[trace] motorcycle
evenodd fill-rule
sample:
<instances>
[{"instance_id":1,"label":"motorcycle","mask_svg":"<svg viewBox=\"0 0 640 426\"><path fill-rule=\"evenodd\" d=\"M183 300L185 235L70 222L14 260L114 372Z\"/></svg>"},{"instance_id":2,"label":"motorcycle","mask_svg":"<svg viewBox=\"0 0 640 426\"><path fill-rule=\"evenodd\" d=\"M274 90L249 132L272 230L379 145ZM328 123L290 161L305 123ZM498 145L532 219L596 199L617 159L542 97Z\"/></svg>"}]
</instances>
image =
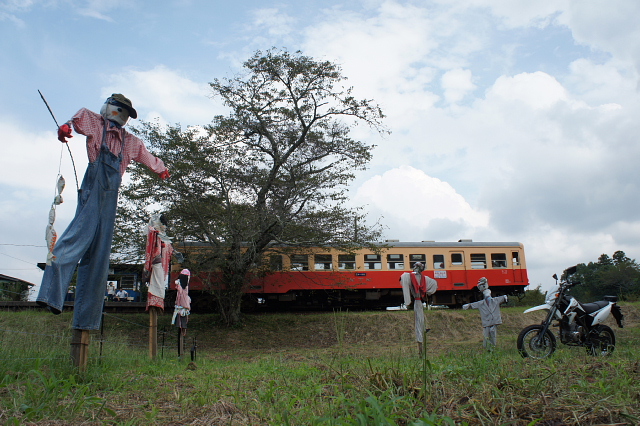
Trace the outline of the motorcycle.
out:
<instances>
[{"instance_id":1,"label":"motorcycle","mask_svg":"<svg viewBox=\"0 0 640 426\"><path fill-rule=\"evenodd\" d=\"M547 316L542 323L528 326L521 331L517 340L517 348L522 357L541 359L551 356L556 349L556 339L550 327L559 327L558 334L561 342L566 345L585 347L589 355L596 356L606 356L611 354L615 348L616 339L613 330L603 323L612 313L619 328L623 328L623 315L621 309L617 304L617 296L604 296L604 300L584 304L567 294L570 288L580 283L571 281L571 277L576 271L577 267L573 266L565 271L565 279L558 283L557 274L552 275L556 282L555 288L547 292L545 304L527 309L524 313L542 310L548 310Z\"/></svg>"}]
</instances>

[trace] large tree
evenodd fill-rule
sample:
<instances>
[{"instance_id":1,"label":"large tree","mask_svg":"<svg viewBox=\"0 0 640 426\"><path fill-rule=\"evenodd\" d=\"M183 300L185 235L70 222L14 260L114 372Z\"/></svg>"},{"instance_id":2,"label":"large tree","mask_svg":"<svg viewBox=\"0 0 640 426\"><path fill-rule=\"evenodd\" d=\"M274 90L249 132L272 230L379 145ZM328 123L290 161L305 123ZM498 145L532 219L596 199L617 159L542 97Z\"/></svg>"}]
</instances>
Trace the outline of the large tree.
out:
<instances>
[{"instance_id":1,"label":"large tree","mask_svg":"<svg viewBox=\"0 0 640 426\"><path fill-rule=\"evenodd\" d=\"M256 52L244 65L244 73L233 78L216 79L210 84L214 97L221 99L230 110L229 116L216 116L211 124L200 127L162 126L157 123L143 123L137 132L147 143L152 151L166 162L173 176L166 182L160 182L143 167L133 166L130 183L123 188L120 210L124 234L119 235L117 249L124 253L122 238L145 221L150 210L164 211L169 219L173 234L185 241L195 241L206 244L207 250L198 258L191 256L189 266L197 271L220 271L211 277L209 284L216 297L219 310L227 324L238 323L243 291L255 272L266 268L263 253L276 247L332 246L346 249L359 247L380 237L379 226L367 226L362 210L347 207L347 186L353 179L356 171L365 169L371 158L372 145L351 139L351 127L361 122L380 132L386 132L381 123L384 114L373 101L355 99L351 89L343 86L345 78L336 64L328 61L317 61L302 54L273 49L266 52Z\"/></svg>"}]
</instances>

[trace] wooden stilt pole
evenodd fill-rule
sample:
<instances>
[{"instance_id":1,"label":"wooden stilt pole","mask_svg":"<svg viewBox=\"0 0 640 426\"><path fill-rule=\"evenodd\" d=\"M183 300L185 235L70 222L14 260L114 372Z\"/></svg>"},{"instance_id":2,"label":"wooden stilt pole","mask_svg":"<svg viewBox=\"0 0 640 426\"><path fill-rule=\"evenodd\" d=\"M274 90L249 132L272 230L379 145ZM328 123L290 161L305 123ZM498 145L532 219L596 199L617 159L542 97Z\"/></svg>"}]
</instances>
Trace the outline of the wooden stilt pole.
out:
<instances>
[{"instance_id":1,"label":"wooden stilt pole","mask_svg":"<svg viewBox=\"0 0 640 426\"><path fill-rule=\"evenodd\" d=\"M178 328L178 353L179 359L182 359L182 356L184 352L184 340L183 329L179 327Z\"/></svg>"},{"instance_id":2,"label":"wooden stilt pole","mask_svg":"<svg viewBox=\"0 0 640 426\"><path fill-rule=\"evenodd\" d=\"M158 316L158 312L159 308L155 306L151 306L149 309L150 316L149 337L149 355L152 360L156 358L157 354L157 342Z\"/></svg>"},{"instance_id":3,"label":"wooden stilt pole","mask_svg":"<svg viewBox=\"0 0 640 426\"><path fill-rule=\"evenodd\" d=\"M89 330L74 329L73 332L71 344L71 357L74 366L78 367L80 371L84 372L86 369L88 361L88 354L90 339L90 334Z\"/></svg>"}]
</instances>

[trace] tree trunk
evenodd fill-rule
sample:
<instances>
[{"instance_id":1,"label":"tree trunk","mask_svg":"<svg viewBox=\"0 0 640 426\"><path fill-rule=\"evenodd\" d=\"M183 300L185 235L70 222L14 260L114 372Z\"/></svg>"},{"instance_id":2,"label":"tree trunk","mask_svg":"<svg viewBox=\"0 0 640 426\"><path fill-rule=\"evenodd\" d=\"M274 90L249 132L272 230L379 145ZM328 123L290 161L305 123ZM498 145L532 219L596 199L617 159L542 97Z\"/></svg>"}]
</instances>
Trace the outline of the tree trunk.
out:
<instances>
[{"instance_id":1,"label":"tree trunk","mask_svg":"<svg viewBox=\"0 0 640 426\"><path fill-rule=\"evenodd\" d=\"M219 311L223 322L228 326L233 326L239 323L241 319L241 307L243 295L243 290L245 283L245 275L246 271L224 271L224 276L223 281L226 287L217 291L217 299Z\"/></svg>"}]
</instances>

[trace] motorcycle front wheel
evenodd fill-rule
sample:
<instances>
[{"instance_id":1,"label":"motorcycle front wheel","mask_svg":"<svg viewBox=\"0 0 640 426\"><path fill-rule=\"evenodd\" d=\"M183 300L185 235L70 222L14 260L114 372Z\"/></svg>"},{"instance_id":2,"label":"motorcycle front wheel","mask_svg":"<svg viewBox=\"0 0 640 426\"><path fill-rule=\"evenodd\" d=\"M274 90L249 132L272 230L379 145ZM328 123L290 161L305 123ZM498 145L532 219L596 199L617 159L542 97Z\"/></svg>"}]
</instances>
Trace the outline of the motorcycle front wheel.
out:
<instances>
[{"instance_id":1,"label":"motorcycle front wheel","mask_svg":"<svg viewBox=\"0 0 640 426\"><path fill-rule=\"evenodd\" d=\"M541 335L543 327L542 325L530 325L522 330L519 335L517 341L517 348L522 357L528 357L536 359L542 359L548 357L553 354L556 348L556 340L554 336L548 328L544 335Z\"/></svg>"},{"instance_id":2,"label":"motorcycle front wheel","mask_svg":"<svg viewBox=\"0 0 640 426\"><path fill-rule=\"evenodd\" d=\"M595 326L589 335L586 344L587 354L594 356L607 356L612 354L615 348L615 335L612 329L608 326L600 324Z\"/></svg>"}]
</instances>

